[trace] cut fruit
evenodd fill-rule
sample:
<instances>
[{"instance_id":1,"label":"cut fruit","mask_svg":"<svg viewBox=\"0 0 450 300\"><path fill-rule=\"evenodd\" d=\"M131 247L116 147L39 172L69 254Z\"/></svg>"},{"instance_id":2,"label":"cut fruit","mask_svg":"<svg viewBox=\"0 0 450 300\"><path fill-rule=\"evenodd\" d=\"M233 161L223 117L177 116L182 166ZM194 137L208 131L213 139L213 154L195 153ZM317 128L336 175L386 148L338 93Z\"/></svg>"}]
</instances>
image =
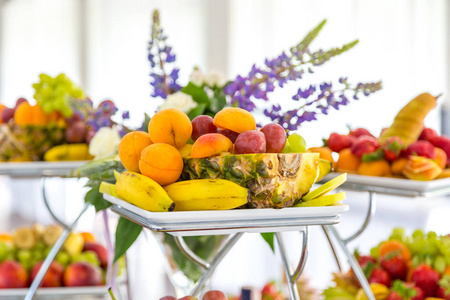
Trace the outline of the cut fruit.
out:
<instances>
[{"instance_id":1,"label":"cut fruit","mask_svg":"<svg viewBox=\"0 0 450 300\"><path fill-rule=\"evenodd\" d=\"M321 196L308 201L302 202L298 203L300 204L295 205L295 207L307 207L324 206L328 206L344 200L346 196L345 192L342 192L334 194Z\"/></svg>"},{"instance_id":2,"label":"cut fruit","mask_svg":"<svg viewBox=\"0 0 450 300\"><path fill-rule=\"evenodd\" d=\"M101 182L99 190L100 193L107 194L120 199L120 198L115 191L115 186L116 185L105 182Z\"/></svg>"},{"instance_id":3,"label":"cut fruit","mask_svg":"<svg viewBox=\"0 0 450 300\"><path fill-rule=\"evenodd\" d=\"M121 174L121 173L115 170L113 171L114 175L114 176L116 180L117 181Z\"/></svg>"},{"instance_id":4,"label":"cut fruit","mask_svg":"<svg viewBox=\"0 0 450 300\"><path fill-rule=\"evenodd\" d=\"M304 201L309 201L324 195L334 189L335 189L344 183L347 179L347 173L344 173L329 181L324 184L318 188L310 192L301 199Z\"/></svg>"},{"instance_id":5,"label":"cut fruit","mask_svg":"<svg viewBox=\"0 0 450 300\"><path fill-rule=\"evenodd\" d=\"M316 182L318 182L321 180L328 174L332 171L332 162L324 159L319 158L319 174L317 180L316 178Z\"/></svg>"}]
</instances>

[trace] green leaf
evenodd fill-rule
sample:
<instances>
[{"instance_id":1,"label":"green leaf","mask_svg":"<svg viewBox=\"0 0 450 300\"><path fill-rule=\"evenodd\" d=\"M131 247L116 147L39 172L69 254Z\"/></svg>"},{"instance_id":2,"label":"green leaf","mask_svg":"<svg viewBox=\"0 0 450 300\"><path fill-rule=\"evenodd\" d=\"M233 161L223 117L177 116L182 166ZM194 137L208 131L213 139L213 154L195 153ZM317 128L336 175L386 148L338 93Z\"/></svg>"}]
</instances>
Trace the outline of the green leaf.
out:
<instances>
[{"instance_id":1,"label":"green leaf","mask_svg":"<svg viewBox=\"0 0 450 300\"><path fill-rule=\"evenodd\" d=\"M320 24L310 31L300 43L296 46L291 49L291 52L296 49L297 51L301 52L307 49L311 43L317 36L320 32L324 26L327 20L325 18Z\"/></svg>"},{"instance_id":2,"label":"green leaf","mask_svg":"<svg viewBox=\"0 0 450 300\"><path fill-rule=\"evenodd\" d=\"M115 249L114 262L116 262L120 257L124 255L129 248L135 241L137 239L143 228L142 226L128 220L120 216L116 230L115 239Z\"/></svg>"},{"instance_id":3,"label":"green leaf","mask_svg":"<svg viewBox=\"0 0 450 300\"><path fill-rule=\"evenodd\" d=\"M195 118L197 116L204 114L206 108L206 104L204 103L200 103L188 113L188 115L190 119L191 120Z\"/></svg>"},{"instance_id":4,"label":"green leaf","mask_svg":"<svg viewBox=\"0 0 450 300\"><path fill-rule=\"evenodd\" d=\"M103 197L103 196L99 191L100 184L93 186L86 194L85 198L85 202L92 204L95 208L96 212L106 209L111 206L110 202L106 201Z\"/></svg>"},{"instance_id":5,"label":"green leaf","mask_svg":"<svg viewBox=\"0 0 450 300\"><path fill-rule=\"evenodd\" d=\"M148 125L151 119L146 113L144 113L145 119L144 118L143 129L142 127L143 131L144 131L148 133Z\"/></svg>"},{"instance_id":6,"label":"green leaf","mask_svg":"<svg viewBox=\"0 0 450 300\"><path fill-rule=\"evenodd\" d=\"M210 101L208 96L204 89L201 87L189 82L187 86L182 89L181 92L192 96L193 100L198 103L205 103L206 107L210 105Z\"/></svg>"},{"instance_id":7,"label":"green leaf","mask_svg":"<svg viewBox=\"0 0 450 300\"><path fill-rule=\"evenodd\" d=\"M274 245L274 233L261 233L261 235L263 238L268 244L272 250L274 252L275 252Z\"/></svg>"},{"instance_id":8,"label":"green leaf","mask_svg":"<svg viewBox=\"0 0 450 300\"><path fill-rule=\"evenodd\" d=\"M227 104L225 95L222 93L218 93L214 95L214 96L211 100L210 110L215 114L216 113L223 109Z\"/></svg>"}]
</instances>

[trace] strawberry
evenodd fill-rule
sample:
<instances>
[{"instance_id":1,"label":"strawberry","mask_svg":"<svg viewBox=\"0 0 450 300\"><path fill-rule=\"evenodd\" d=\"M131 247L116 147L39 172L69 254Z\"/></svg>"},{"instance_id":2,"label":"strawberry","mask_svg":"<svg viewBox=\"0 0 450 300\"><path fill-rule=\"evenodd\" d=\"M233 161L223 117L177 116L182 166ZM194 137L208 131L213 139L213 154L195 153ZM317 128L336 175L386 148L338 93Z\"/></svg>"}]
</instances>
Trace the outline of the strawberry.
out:
<instances>
[{"instance_id":1,"label":"strawberry","mask_svg":"<svg viewBox=\"0 0 450 300\"><path fill-rule=\"evenodd\" d=\"M390 300L396 300L400 299L405 300L423 300L423 292L420 288L416 287L410 283L406 283L402 281L398 280L394 281L391 289L391 293L389 295L387 299Z\"/></svg>"},{"instance_id":2,"label":"strawberry","mask_svg":"<svg viewBox=\"0 0 450 300\"><path fill-rule=\"evenodd\" d=\"M361 136L352 144L351 148L351 152L356 155L361 157L363 154L375 152L379 147L379 143L378 143L377 139L374 138L369 136Z\"/></svg>"},{"instance_id":3,"label":"strawberry","mask_svg":"<svg viewBox=\"0 0 450 300\"><path fill-rule=\"evenodd\" d=\"M431 129L432 128L427 128L425 127L422 131L418 139L419 140L431 141L429 140L438 136L435 130Z\"/></svg>"},{"instance_id":4,"label":"strawberry","mask_svg":"<svg viewBox=\"0 0 450 300\"><path fill-rule=\"evenodd\" d=\"M395 291L391 291L386 299L387 300L403 300L403 298Z\"/></svg>"},{"instance_id":5,"label":"strawberry","mask_svg":"<svg viewBox=\"0 0 450 300\"><path fill-rule=\"evenodd\" d=\"M450 276L448 275L444 275L444 277L440 280L439 281L439 286L437 292L437 297L443 299L450 300Z\"/></svg>"},{"instance_id":6,"label":"strawberry","mask_svg":"<svg viewBox=\"0 0 450 300\"><path fill-rule=\"evenodd\" d=\"M393 136L395 137L390 137L381 147L383 150L385 159L391 162L399 158L404 148L404 142L398 137Z\"/></svg>"},{"instance_id":7,"label":"strawberry","mask_svg":"<svg viewBox=\"0 0 450 300\"><path fill-rule=\"evenodd\" d=\"M450 167L450 142L450 138L443 136L439 136L430 139L430 143L431 143L436 147L440 148L446 152L448 158L449 158L447 161L447 166Z\"/></svg>"},{"instance_id":8,"label":"strawberry","mask_svg":"<svg viewBox=\"0 0 450 300\"><path fill-rule=\"evenodd\" d=\"M416 286L414 286L412 287L416 290L416 294L415 296L410 299L412 300L423 300L425 298L424 293L424 291L420 288Z\"/></svg>"},{"instance_id":9,"label":"strawberry","mask_svg":"<svg viewBox=\"0 0 450 300\"><path fill-rule=\"evenodd\" d=\"M414 143L409 146L406 150L404 154L405 157L410 157L408 156L414 155L426 157L432 159L434 159L436 156L435 150L433 145L429 142L421 140Z\"/></svg>"},{"instance_id":10,"label":"strawberry","mask_svg":"<svg viewBox=\"0 0 450 300\"><path fill-rule=\"evenodd\" d=\"M361 136L367 136L374 137L367 129L363 128L358 128L354 130L351 130L349 134L349 135L357 138Z\"/></svg>"},{"instance_id":11,"label":"strawberry","mask_svg":"<svg viewBox=\"0 0 450 300\"><path fill-rule=\"evenodd\" d=\"M390 276L392 280L398 279L405 280L408 270L407 264L401 256L395 256L397 257L387 258L382 258L381 261L380 265Z\"/></svg>"},{"instance_id":12,"label":"strawberry","mask_svg":"<svg viewBox=\"0 0 450 300\"><path fill-rule=\"evenodd\" d=\"M329 137L328 142L327 140L327 145L331 150L335 152L339 152L343 149L351 147L356 138L352 136L345 135L341 135L337 133L332 133Z\"/></svg>"},{"instance_id":13,"label":"strawberry","mask_svg":"<svg viewBox=\"0 0 450 300\"><path fill-rule=\"evenodd\" d=\"M367 265L370 262L374 264L376 263L376 259L371 256L367 256L363 255L361 256L357 256L357 259L360 266L363 267Z\"/></svg>"},{"instance_id":14,"label":"strawberry","mask_svg":"<svg viewBox=\"0 0 450 300\"><path fill-rule=\"evenodd\" d=\"M388 273L382 269L380 268L375 268L370 275L369 279L368 277L368 282L371 283L379 283L389 287L391 286L391 279Z\"/></svg>"},{"instance_id":15,"label":"strawberry","mask_svg":"<svg viewBox=\"0 0 450 300\"><path fill-rule=\"evenodd\" d=\"M262 296L263 295L265 294L269 295L273 295L277 293L278 293L276 286L274 281L271 281L265 285L261 291Z\"/></svg>"},{"instance_id":16,"label":"strawberry","mask_svg":"<svg viewBox=\"0 0 450 300\"><path fill-rule=\"evenodd\" d=\"M415 283L418 287L422 289L424 293L424 297L434 297L438 288L439 274L437 271L433 270L429 265L421 264L414 270L411 277L411 281Z\"/></svg>"}]
</instances>

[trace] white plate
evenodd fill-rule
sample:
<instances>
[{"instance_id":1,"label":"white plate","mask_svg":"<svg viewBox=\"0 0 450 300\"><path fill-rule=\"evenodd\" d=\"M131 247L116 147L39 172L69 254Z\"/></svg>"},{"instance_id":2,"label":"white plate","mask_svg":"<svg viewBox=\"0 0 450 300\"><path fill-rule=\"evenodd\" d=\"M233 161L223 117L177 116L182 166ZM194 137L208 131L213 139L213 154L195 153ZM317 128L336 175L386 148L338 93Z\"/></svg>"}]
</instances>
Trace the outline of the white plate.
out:
<instances>
[{"instance_id":1,"label":"white plate","mask_svg":"<svg viewBox=\"0 0 450 300\"><path fill-rule=\"evenodd\" d=\"M368 176L353 174L347 174L347 181L340 187L352 189L371 191L382 193L409 196L423 196L425 197L450 195L450 178L439 179L428 181L421 181L406 179L382 177ZM321 184L342 174L334 172L327 175L321 182Z\"/></svg>"},{"instance_id":2,"label":"white plate","mask_svg":"<svg viewBox=\"0 0 450 300\"><path fill-rule=\"evenodd\" d=\"M72 287L50 288L41 288L37 290L36 295L33 299L65 299L66 297L81 296L84 298L87 296L102 298L107 294L108 288L105 286L101 286L97 287ZM25 288L23 289L0 289L0 300L13 299L23 299L29 290Z\"/></svg>"},{"instance_id":3,"label":"white plate","mask_svg":"<svg viewBox=\"0 0 450 300\"><path fill-rule=\"evenodd\" d=\"M72 170L81 166L87 163L87 161L68 161L66 162L4 162L0 163L0 175L5 175L17 177L30 177L53 176L64 176Z\"/></svg>"}]
</instances>

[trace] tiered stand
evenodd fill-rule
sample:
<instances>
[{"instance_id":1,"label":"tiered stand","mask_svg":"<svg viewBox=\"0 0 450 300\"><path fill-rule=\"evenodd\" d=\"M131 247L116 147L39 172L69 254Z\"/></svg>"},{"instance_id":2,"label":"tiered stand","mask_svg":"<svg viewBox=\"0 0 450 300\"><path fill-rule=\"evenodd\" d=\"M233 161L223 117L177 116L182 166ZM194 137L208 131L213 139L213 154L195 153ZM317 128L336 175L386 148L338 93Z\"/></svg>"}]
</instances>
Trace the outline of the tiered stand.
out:
<instances>
[{"instance_id":1,"label":"tiered stand","mask_svg":"<svg viewBox=\"0 0 450 300\"><path fill-rule=\"evenodd\" d=\"M68 225L64 222L60 220L52 210L47 200L45 189L45 177L64 177L72 170L85 164L85 161L78 161L76 162L17 162L0 163L0 175L10 176L12 178L32 178L36 179L41 178L43 197L46 207L51 215L64 229L62 234L53 247L44 261L38 273L29 289L0 290L0 299L5 296L7 299L25 297L24 299L31 300L34 296L50 265L72 230L80 218L86 211L89 205L85 204L82 210L73 222ZM82 288L56 288L39 291L38 294L43 297L58 297L62 298L68 296L74 295L81 296L104 296L107 292L107 287L84 287Z\"/></svg>"},{"instance_id":2,"label":"tiered stand","mask_svg":"<svg viewBox=\"0 0 450 300\"><path fill-rule=\"evenodd\" d=\"M166 232L174 236L178 246L188 258L199 265L204 269L204 273L194 286L189 295L198 296L205 284L211 277L218 264L241 237L246 233L275 232L275 241L279 248L284 270L288 281L290 300L300 300L296 283L304 268L308 253L308 226L331 226L340 222L340 215L348 210L348 205L339 205L324 207L289 208L277 209L247 209L220 211L172 212L153 213L139 208L129 203L105 194L104 198L112 203L111 209L120 215L152 231L159 232ZM186 244L183 238L185 236L208 235L222 235L225 234L232 234L209 263L205 261L196 255ZM301 256L295 269L291 269L282 235L283 231L300 231L303 238Z\"/></svg>"},{"instance_id":3,"label":"tiered stand","mask_svg":"<svg viewBox=\"0 0 450 300\"><path fill-rule=\"evenodd\" d=\"M366 229L375 213L376 209L376 201L375 194L381 194L413 198L414 197L441 197L450 195L450 178L441 179L430 181L419 181L395 178L375 177L348 174L347 181L339 188L345 190L364 191L369 193L369 203L368 210L363 223L354 234L347 238L342 238L334 226L323 226L324 231L332 248L337 263L340 269L340 263L335 250L336 246L340 247L347 258L350 265L362 286L369 300L376 300L365 277L356 259L347 246L348 243L354 240ZM330 173L320 182L326 182L340 175L340 173ZM332 235L337 245L333 244L331 237Z\"/></svg>"}]
</instances>

